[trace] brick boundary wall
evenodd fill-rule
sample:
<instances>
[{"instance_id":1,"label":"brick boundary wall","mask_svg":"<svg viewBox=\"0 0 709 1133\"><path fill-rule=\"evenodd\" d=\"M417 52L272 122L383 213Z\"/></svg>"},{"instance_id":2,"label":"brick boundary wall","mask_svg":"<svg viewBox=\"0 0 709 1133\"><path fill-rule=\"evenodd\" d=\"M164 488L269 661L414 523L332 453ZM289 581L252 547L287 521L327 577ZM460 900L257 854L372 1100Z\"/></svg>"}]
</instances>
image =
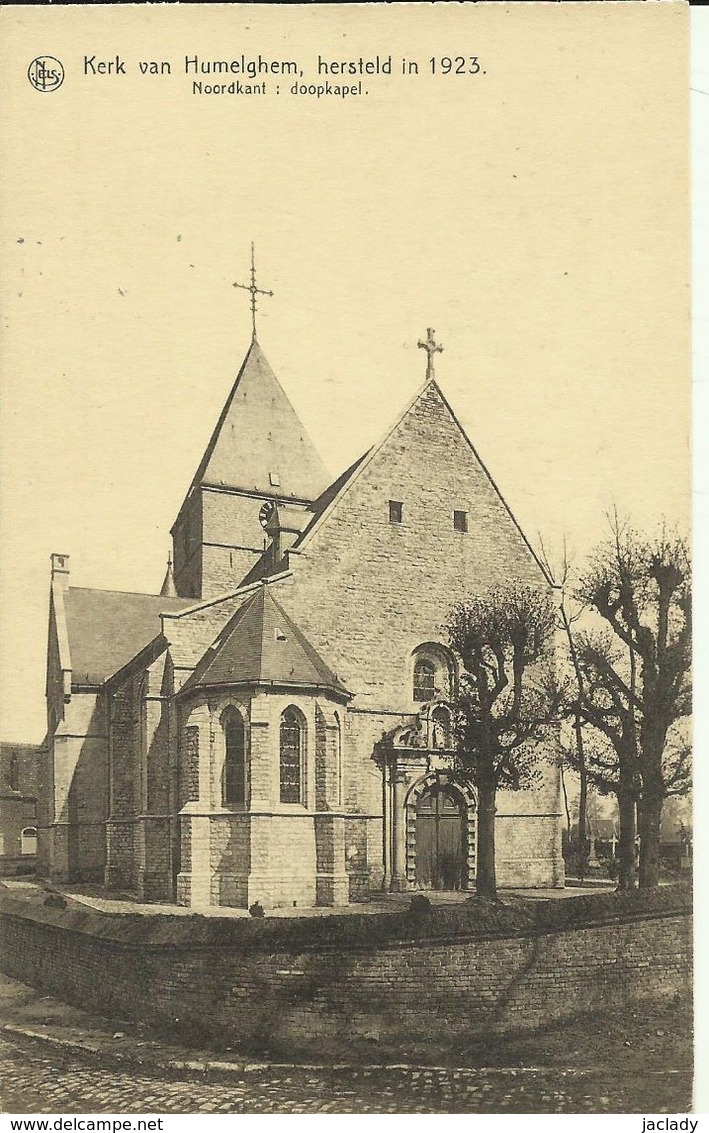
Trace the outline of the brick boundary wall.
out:
<instances>
[{"instance_id":1,"label":"brick boundary wall","mask_svg":"<svg viewBox=\"0 0 709 1133\"><path fill-rule=\"evenodd\" d=\"M454 939L350 948L311 948L272 954L213 945L131 944L51 922L51 917L0 913L0 966L7 974L77 1004L111 1016L142 1021L195 1041L298 1056L322 1051L346 1053L353 1040L376 1036L404 1046L419 1039L430 1041L459 1034L470 1038L528 1030L590 1011L673 997L691 987L692 920L687 914L650 917L549 934L486 940Z\"/></svg>"}]
</instances>

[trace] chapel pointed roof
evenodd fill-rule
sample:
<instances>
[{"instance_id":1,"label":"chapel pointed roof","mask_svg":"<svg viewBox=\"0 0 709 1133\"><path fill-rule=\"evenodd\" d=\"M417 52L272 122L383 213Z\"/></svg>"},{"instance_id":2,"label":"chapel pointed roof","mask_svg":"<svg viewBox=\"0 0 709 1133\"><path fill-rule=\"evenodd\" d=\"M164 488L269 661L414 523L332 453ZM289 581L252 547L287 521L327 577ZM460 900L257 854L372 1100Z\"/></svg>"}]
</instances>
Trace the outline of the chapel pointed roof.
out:
<instances>
[{"instance_id":1,"label":"chapel pointed roof","mask_svg":"<svg viewBox=\"0 0 709 1133\"><path fill-rule=\"evenodd\" d=\"M318 688L348 697L348 691L276 599L267 584L261 584L229 620L197 665L193 673L183 687L183 691L197 686L260 685Z\"/></svg>"},{"instance_id":2,"label":"chapel pointed roof","mask_svg":"<svg viewBox=\"0 0 709 1133\"><path fill-rule=\"evenodd\" d=\"M174 597L178 596L174 579L174 575L172 557L168 556L166 572L160 592L160 596Z\"/></svg>"},{"instance_id":3,"label":"chapel pointed roof","mask_svg":"<svg viewBox=\"0 0 709 1133\"><path fill-rule=\"evenodd\" d=\"M192 487L199 485L228 488L283 498L310 500L317 498L329 482L330 476L307 433L254 336L192 482Z\"/></svg>"}]
</instances>

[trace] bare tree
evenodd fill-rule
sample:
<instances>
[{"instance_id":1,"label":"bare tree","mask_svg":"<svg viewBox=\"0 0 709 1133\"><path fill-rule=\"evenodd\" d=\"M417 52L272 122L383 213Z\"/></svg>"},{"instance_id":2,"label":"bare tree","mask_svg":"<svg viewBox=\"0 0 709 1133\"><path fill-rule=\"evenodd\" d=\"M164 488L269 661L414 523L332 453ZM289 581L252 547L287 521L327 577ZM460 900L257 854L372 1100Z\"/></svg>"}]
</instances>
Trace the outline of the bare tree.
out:
<instances>
[{"instance_id":1,"label":"bare tree","mask_svg":"<svg viewBox=\"0 0 709 1133\"><path fill-rule=\"evenodd\" d=\"M462 661L456 709L457 761L459 773L473 783L478 793L478 866L476 887L479 895L494 898L497 892L495 861L495 818L497 789L523 789L533 787L539 778L537 747L555 721L559 698L555 685L550 655L555 623L555 610L549 595L517 583L493 588L483 596L455 606L446 625L450 643Z\"/></svg>"},{"instance_id":2,"label":"bare tree","mask_svg":"<svg viewBox=\"0 0 709 1133\"><path fill-rule=\"evenodd\" d=\"M602 793L616 795L619 812L619 888L632 889L635 885L636 804L640 797L641 783L635 715L631 707L634 676L630 674L627 697L615 678L622 669L623 654L616 647L610 634L579 632L573 638L578 678L575 703L571 709L589 732L584 745L584 764L587 779ZM575 767L575 751L567 751L567 758Z\"/></svg>"},{"instance_id":3,"label":"bare tree","mask_svg":"<svg viewBox=\"0 0 709 1133\"><path fill-rule=\"evenodd\" d=\"M562 783L564 759L579 775L579 809L577 843L578 874L582 880L586 872L589 852L588 785L582 717L580 707L582 697L583 683L578 654L572 628L580 615L580 610L569 610L568 590L571 573L571 563L565 537L563 542L561 558L555 570L553 566L542 537L538 535L541 562L548 576L558 591L558 601L557 606L560 628L566 640L575 686L575 693L567 704L567 715L572 719L574 743L573 750L562 746Z\"/></svg>"},{"instance_id":4,"label":"bare tree","mask_svg":"<svg viewBox=\"0 0 709 1133\"><path fill-rule=\"evenodd\" d=\"M640 886L655 886L659 880L659 848L662 805L668 794L688 791L690 780L689 745L670 742L674 726L691 712L691 569L688 545L684 539L664 533L656 539L644 539L614 515L611 540L598 549L577 590L577 596L603 618L610 633L578 635L577 644L584 684L580 704L582 719L608 740L617 759L616 787L621 815L621 868L629 847L623 845L624 820L627 841L631 810L637 798L640 841Z\"/></svg>"}]
</instances>

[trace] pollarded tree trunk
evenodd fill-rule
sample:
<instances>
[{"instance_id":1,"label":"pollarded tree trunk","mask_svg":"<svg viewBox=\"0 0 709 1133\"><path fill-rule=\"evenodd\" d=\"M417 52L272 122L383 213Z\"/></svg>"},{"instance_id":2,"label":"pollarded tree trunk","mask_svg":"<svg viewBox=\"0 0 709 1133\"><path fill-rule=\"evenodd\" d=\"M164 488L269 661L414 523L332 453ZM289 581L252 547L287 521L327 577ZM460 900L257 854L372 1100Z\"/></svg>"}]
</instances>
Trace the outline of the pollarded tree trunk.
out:
<instances>
[{"instance_id":1,"label":"pollarded tree trunk","mask_svg":"<svg viewBox=\"0 0 709 1133\"><path fill-rule=\"evenodd\" d=\"M478 838L476 891L478 895L494 899L497 897L495 861L495 829L496 787L494 782L478 782Z\"/></svg>"},{"instance_id":2,"label":"pollarded tree trunk","mask_svg":"<svg viewBox=\"0 0 709 1133\"><path fill-rule=\"evenodd\" d=\"M635 888L635 851L636 829L635 800L633 793L618 791L619 816L619 876L618 881L620 890L630 890Z\"/></svg>"},{"instance_id":3,"label":"pollarded tree trunk","mask_svg":"<svg viewBox=\"0 0 709 1133\"><path fill-rule=\"evenodd\" d=\"M640 849L639 882L640 889L659 885L660 875L660 832L663 801L662 796L653 793L649 798L644 793L640 816Z\"/></svg>"},{"instance_id":4,"label":"pollarded tree trunk","mask_svg":"<svg viewBox=\"0 0 709 1133\"><path fill-rule=\"evenodd\" d=\"M578 876L582 880L586 877L589 853L588 830L588 779L584 744L582 718L577 706L574 716L574 732L579 779L579 814L577 832L577 842ZM571 627L562 597L560 609L564 629L567 639L578 691L578 703L582 702L584 695L584 682L577 651Z\"/></svg>"},{"instance_id":5,"label":"pollarded tree trunk","mask_svg":"<svg viewBox=\"0 0 709 1133\"><path fill-rule=\"evenodd\" d=\"M640 855L639 874L639 884L641 888L658 886L660 878L660 834L662 810L665 792L662 764L662 758L668 730L657 707L662 705L662 698L657 688L651 689L654 699L648 707L642 730L643 787L641 804L639 810Z\"/></svg>"},{"instance_id":6,"label":"pollarded tree trunk","mask_svg":"<svg viewBox=\"0 0 709 1133\"><path fill-rule=\"evenodd\" d=\"M577 714L575 728L577 739L577 756L579 760L579 816L577 832L578 852L578 876L582 880L586 877L589 855L588 824L588 784L580 722Z\"/></svg>"}]
</instances>

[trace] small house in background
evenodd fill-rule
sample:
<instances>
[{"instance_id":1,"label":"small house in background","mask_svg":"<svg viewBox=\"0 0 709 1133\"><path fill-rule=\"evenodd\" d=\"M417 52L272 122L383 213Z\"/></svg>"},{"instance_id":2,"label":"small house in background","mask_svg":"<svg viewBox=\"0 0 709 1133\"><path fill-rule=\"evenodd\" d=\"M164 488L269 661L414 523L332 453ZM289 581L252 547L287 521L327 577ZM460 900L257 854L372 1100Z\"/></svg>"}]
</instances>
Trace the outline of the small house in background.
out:
<instances>
[{"instance_id":1,"label":"small house in background","mask_svg":"<svg viewBox=\"0 0 709 1133\"><path fill-rule=\"evenodd\" d=\"M37 800L37 778L39 757L42 750L41 745L4 742L0 744L0 875L8 876L33 872L36 864L37 838L36 820Z\"/></svg>"},{"instance_id":2,"label":"small house in background","mask_svg":"<svg viewBox=\"0 0 709 1133\"><path fill-rule=\"evenodd\" d=\"M666 800L663 810L660 831L660 850L663 863L671 869L688 870L692 869L693 853L693 830L691 801L688 797L680 798L672 797Z\"/></svg>"},{"instance_id":3,"label":"small house in background","mask_svg":"<svg viewBox=\"0 0 709 1133\"><path fill-rule=\"evenodd\" d=\"M619 826L617 818L611 817L602 817L595 815L589 815L588 820L589 860L588 864L592 866L599 864L598 858L610 860L617 856L617 848L619 836ZM570 827L569 841L571 847L578 843L579 831L578 821Z\"/></svg>"},{"instance_id":4,"label":"small house in background","mask_svg":"<svg viewBox=\"0 0 709 1133\"><path fill-rule=\"evenodd\" d=\"M617 853L617 846L619 835L619 824L617 818L594 816L589 819L590 834L596 853L601 852L611 858L615 858Z\"/></svg>"},{"instance_id":5,"label":"small house in background","mask_svg":"<svg viewBox=\"0 0 709 1133\"><path fill-rule=\"evenodd\" d=\"M665 800L663 808L660 833L660 849L663 865L671 871L691 869L693 834L691 797L672 797ZM619 822L617 814L604 817L588 815L589 855L588 865L595 866L616 859L619 853ZM568 854L578 844L579 828L577 821L571 825L566 841Z\"/></svg>"}]
</instances>

